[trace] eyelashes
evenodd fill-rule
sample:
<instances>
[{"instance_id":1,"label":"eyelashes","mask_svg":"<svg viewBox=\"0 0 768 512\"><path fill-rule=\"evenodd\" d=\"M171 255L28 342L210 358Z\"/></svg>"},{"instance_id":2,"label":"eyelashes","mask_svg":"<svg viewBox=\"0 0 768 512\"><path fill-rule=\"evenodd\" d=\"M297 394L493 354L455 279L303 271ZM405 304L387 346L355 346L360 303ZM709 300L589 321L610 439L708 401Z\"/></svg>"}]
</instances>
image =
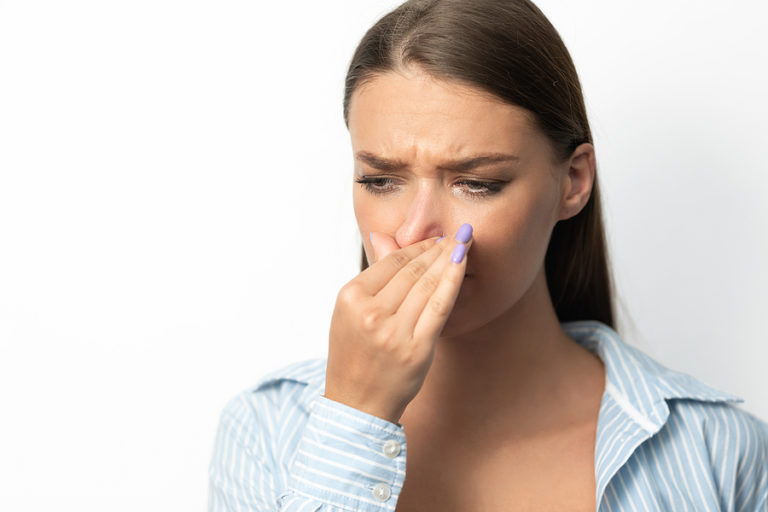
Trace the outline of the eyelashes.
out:
<instances>
[{"instance_id":1,"label":"eyelashes","mask_svg":"<svg viewBox=\"0 0 768 512\"><path fill-rule=\"evenodd\" d=\"M506 184L497 182L489 182L465 179L455 182L456 185L462 185L462 193L474 197L483 197L492 195L501 191ZM382 195L393 192L397 189L394 178L363 176L355 179L355 182L361 185L367 191L375 195Z\"/></svg>"}]
</instances>

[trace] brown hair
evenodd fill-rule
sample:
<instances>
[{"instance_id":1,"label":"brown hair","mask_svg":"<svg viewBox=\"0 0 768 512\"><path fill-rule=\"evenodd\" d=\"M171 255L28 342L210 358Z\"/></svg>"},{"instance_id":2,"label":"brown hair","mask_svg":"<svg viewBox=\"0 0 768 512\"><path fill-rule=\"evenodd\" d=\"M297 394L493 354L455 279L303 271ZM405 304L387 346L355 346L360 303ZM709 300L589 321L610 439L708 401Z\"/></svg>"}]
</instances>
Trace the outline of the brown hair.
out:
<instances>
[{"instance_id":1,"label":"brown hair","mask_svg":"<svg viewBox=\"0 0 768 512\"><path fill-rule=\"evenodd\" d=\"M532 112L539 127L549 138L559 158L567 159L578 145L592 140L580 83L570 55L556 30L540 10L529 0L409 0L384 16L366 32L352 57L346 78L343 107L345 124L348 128L349 106L353 92L364 83L382 74L414 63L436 78L461 82L488 92L508 103L522 107ZM595 177L590 199L577 215L557 223L552 232L545 259L548 288L560 322L585 319L598 320L614 328L613 297L597 177ZM361 260L361 271L368 267L363 249Z\"/></svg>"}]
</instances>

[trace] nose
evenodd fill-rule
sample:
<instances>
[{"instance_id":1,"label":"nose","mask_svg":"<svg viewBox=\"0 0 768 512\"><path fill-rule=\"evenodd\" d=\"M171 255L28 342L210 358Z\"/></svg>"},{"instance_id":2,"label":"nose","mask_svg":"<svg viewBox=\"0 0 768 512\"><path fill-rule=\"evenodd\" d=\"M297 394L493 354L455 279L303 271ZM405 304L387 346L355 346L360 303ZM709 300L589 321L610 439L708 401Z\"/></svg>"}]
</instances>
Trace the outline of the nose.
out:
<instances>
[{"instance_id":1,"label":"nose","mask_svg":"<svg viewBox=\"0 0 768 512\"><path fill-rule=\"evenodd\" d=\"M395 233L395 240L401 248L428 238L445 235L445 229L444 214L436 190L430 190L429 184L419 188L409 205L406 217Z\"/></svg>"}]
</instances>

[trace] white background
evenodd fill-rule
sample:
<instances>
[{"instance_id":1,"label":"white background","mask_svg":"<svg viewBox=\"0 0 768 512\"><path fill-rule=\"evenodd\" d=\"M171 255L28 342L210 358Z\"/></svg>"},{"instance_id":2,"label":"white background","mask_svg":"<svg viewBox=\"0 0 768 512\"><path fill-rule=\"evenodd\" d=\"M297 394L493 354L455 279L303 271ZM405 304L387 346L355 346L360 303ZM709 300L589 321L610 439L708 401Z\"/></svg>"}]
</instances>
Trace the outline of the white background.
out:
<instances>
[{"instance_id":1,"label":"white background","mask_svg":"<svg viewBox=\"0 0 768 512\"><path fill-rule=\"evenodd\" d=\"M338 289L358 272L360 240L351 206L352 174L350 145L342 117L342 90L347 64L363 32L397 2L348 0L287 2L158 0L52 2L0 0L0 510L76 510L81 511L204 510L207 499L207 467L220 411L225 402L265 373L296 360L325 356L330 316ZM743 407L768 420L768 328L762 317L768 308L768 224L766 151L768 140L768 39L762 2L586 1L542 0L539 4L564 37L580 72L595 138L621 309L621 334L662 363L747 399Z\"/></svg>"}]
</instances>

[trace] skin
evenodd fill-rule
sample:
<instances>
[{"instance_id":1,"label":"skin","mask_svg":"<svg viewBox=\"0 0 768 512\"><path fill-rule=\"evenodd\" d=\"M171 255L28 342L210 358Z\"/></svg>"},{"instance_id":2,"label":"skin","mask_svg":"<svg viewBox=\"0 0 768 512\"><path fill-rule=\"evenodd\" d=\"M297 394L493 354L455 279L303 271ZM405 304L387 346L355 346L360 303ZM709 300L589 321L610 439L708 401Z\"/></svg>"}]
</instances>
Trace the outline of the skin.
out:
<instances>
[{"instance_id":1,"label":"skin","mask_svg":"<svg viewBox=\"0 0 768 512\"><path fill-rule=\"evenodd\" d=\"M354 401L352 389L377 368L364 368L377 352L370 351L367 358L347 358L343 367L359 380L342 382L341 359L355 349L349 344L342 350L332 327L331 346L337 366L334 374L330 352L325 395L405 425L406 431L429 430L434 438L461 438L465 446L490 446L501 438L526 439L543 432L594 424L604 384L603 362L566 336L556 317L546 285L544 258L551 231L557 222L577 214L589 199L595 174L594 148L582 143L568 159L558 161L548 138L537 128L525 110L503 102L470 86L435 79L414 66L378 76L355 91L350 102L349 129L354 156L364 152L405 162L408 167L398 170L377 170L360 158L354 158L354 176L391 177L384 194L374 194L355 183L353 198L355 214L371 268L392 253L446 234L451 239L460 225L469 222L474 228L472 247L465 260L465 277L443 328L437 333L430 357L420 368L424 381L412 383L418 393L399 398L401 407L377 409L373 402ZM437 169L442 163L484 153L513 154L518 160L457 173ZM503 182L500 192L482 197L470 194L479 187L459 183L468 180ZM403 386L395 377L383 387Z\"/></svg>"}]
</instances>

